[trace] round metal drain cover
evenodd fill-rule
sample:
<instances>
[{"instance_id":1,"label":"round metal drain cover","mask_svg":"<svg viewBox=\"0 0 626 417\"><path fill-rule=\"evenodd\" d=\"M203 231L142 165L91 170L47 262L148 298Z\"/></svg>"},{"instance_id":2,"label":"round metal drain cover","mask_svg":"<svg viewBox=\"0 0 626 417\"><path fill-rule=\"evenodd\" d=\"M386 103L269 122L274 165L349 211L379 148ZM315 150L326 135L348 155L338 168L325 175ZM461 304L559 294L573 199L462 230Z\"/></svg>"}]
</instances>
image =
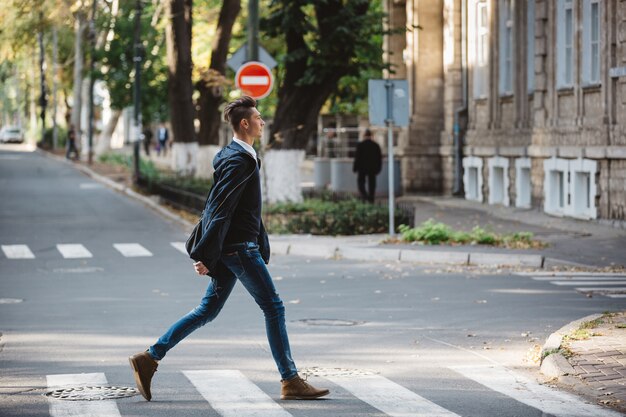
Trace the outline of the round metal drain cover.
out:
<instances>
[{"instance_id":1,"label":"round metal drain cover","mask_svg":"<svg viewBox=\"0 0 626 417\"><path fill-rule=\"evenodd\" d=\"M349 320L333 319L303 319L295 321L306 325L317 326L354 326L363 324L366 322L360 321Z\"/></svg>"},{"instance_id":2,"label":"round metal drain cover","mask_svg":"<svg viewBox=\"0 0 626 417\"><path fill-rule=\"evenodd\" d=\"M339 368L308 367L299 370L299 372L308 376L327 377L348 377L376 375L378 372L371 370L361 369Z\"/></svg>"},{"instance_id":3,"label":"round metal drain cover","mask_svg":"<svg viewBox=\"0 0 626 417\"><path fill-rule=\"evenodd\" d=\"M139 394L138 389L127 387L103 386L86 386L84 387L71 387L48 392L46 396L60 400L73 401L93 401L124 398L135 396Z\"/></svg>"}]
</instances>

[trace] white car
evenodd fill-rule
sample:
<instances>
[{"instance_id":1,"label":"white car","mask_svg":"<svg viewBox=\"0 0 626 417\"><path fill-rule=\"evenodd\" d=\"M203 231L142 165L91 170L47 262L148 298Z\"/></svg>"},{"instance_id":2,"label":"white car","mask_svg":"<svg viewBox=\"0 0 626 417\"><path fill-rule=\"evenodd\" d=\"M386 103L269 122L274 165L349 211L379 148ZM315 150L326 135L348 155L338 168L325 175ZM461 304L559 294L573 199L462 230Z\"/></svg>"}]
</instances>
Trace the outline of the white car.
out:
<instances>
[{"instance_id":1,"label":"white car","mask_svg":"<svg viewBox=\"0 0 626 417\"><path fill-rule=\"evenodd\" d=\"M17 126L5 126L0 129L0 142L5 143L22 143L24 140L24 136L23 132L21 128Z\"/></svg>"}]
</instances>

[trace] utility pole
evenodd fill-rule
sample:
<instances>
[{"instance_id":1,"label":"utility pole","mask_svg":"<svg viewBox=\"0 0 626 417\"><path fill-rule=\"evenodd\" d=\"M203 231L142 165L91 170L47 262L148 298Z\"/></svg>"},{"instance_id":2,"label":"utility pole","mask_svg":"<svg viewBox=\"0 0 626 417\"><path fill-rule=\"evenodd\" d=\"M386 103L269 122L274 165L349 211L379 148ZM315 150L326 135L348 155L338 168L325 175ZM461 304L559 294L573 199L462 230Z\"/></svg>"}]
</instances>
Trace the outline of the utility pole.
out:
<instances>
[{"instance_id":1,"label":"utility pole","mask_svg":"<svg viewBox=\"0 0 626 417\"><path fill-rule=\"evenodd\" d=\"M41 111L40 115L42 123L42 134L41 141L43 145L45 142L46 120L46 109L47 105L45 75L45 57L44 50L43 31L40 29L38 33L39 55L40 79L40 94L39 103L41 107ZM43 21L43 16L44 15L40 14L40 21Z\"/></svg>"},{"instance_id":2,"label":"utility pole","mask_svg":"<svg viewBox=\"0 0 626 417\"><path fill-rule=\"evenodd\" d=\"M259 4L258 0L248 0L248 33L247 56L247 61L259 61Z\"/></svg>"},{"instance_id":3,"label":"utility pole","mask_svg":"<svg viewBox=\"0 0 626 417\"><path fill-rule=\"evenodd\" d=\"M58 99L57 94L58 86L57 82L58 68L58 38L57 29L55 25L52 30L53 42L53 73L52 77L53 85L53 91L52 95L53 101L53 145L53 149L56 149L58 145L58 136L57 115Z\"/></svg>"},{"instance_id":4,"label":"utility pole","mask_svg":"<svg viewBox=\"0 0 626 417\"><path fill-rule=\"evenodd\" d=\"M92 12L89 27L89 36L91 51L89 70L89 80L88 127L88 164L91 165L93 158L93 128L94 108L94 81L95 55L96 43L95 20L97 0L92 0Z\"/></svg>"},{"instance_id":5,"label":"utility pole","mask_svg":"<svg viewBox=\"0 0 626 417\"><path fill-rule=\"evenodd\" d=\"M141 135L141 68L143 56L143 46L141 42L141 26L142 4L141 0L136 0L136 5L134 23L134 57L133 59L135 68L134 91L134 140L133 158L134 171L133 178L135 183L139 182L140 174L140 152L139 154Z\"/></svg>"}]
</instances>

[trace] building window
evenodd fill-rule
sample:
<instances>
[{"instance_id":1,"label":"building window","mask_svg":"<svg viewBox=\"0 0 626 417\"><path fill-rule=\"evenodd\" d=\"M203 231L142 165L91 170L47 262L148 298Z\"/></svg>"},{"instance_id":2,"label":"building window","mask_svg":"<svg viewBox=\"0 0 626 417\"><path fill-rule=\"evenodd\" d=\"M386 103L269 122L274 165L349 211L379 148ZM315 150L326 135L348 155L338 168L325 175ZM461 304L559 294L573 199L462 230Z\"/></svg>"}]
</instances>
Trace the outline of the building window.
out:
<instances>
[{"instance_id":1,"label":"building window","mask_svg":"<svg viewBox=\"0 0 626 417\"><path fill-rule=\"evenodd\" d=\"M531 208L531 162L530 158L518 158L515 160L516 176L516 201L515 203L516 207L525 208Z\"/></svg>"},{"instance_id":2,"label":"building window","mask_svg":"<svg viewBox=\"0 0 626 417\"><path fill-rule=\"evenodd\" d=\"M482 172L483 162L481 158L471 156L463 158L463 162L464 174L463 178L464 182L465 196L466 199L480 202L484 201L482 191L483 181Z\"/></svg>"},{"instance_id":3,"label":"building window","mask_svg":"<svg viewBox=\"0 0 626 417\"><path fill-rule=\"evenodd\" d=\"M600 0L584 0L583 7L583 43L582 47L583 71L583 83L586 85L593 85L600 84L600 50L601 46L600 41L600 31L601 27L600 14Z\"/></svg>"},{"instance_id":4,"label":"building window","mask_svg":"<svg viewBox=\"0 0 626 417\"><path fill-rule=\"evenodd\" d=\"M558 22L557 29L557 86L561 88L573 86L574 80L574 0L558 0L557 21Z\"/></svg>"},{"instance_id":5,"label":"building window","mask_svg":"<svg viewBox=\"0 0 626 417\"><path fill-rule=\"evenodd\" d=\"M499 5L499 55L500 64L499 69L500 74L499 87L500 95L509 95L513 93L513 4L513 0L500 0Z\"/></svg>"},{"instance_id":6,"label":"building window","mask_svg":"<svg viewBox=\"0 0 626 417\"><path fill-rule=\"evenodd\" d=\"M533 93L535 88L535 70L534 66L535 52L535 0L528 0L527 3L527 88L529 93Z\"/></svg>"},{"instance_id":7,"label":"building window","mask_svg":"<svg viewBox=\"0 0 626 417\"><path fill-rule=\"evenodd\" d=\"M597 218L597 209L595 204L597 189L596 182L597 162L592 160L584 159L571 160L552 158L544 161L544 211L549 214L562 215L587 219Z\"/></svg>"},{"instance_id":8,"label":"building window","mask_svg":"<svg viewBox=\"0 0 626 417\"><path fill-rule=\"evenodd\" d=\"M489 204L500 204L508 207L510 202L508 191L509 187L509 179L508 175L509 165L509 159L498 156L488 159L489 177L489 199L488 197Z\"/></svg>"},{"instance_id":9,"label":"building window","mask_svg":"<svg viewBox=\"0 0 626 417\"><path fill-rule=\"evenodd\" d=\"M475 52L475 56L473 72L473 89L475 98L482 98L487 96L488 86L489 40L489 24L488 5L486 1L477 1L475 4Z\"/></svg>"}]
</instances>

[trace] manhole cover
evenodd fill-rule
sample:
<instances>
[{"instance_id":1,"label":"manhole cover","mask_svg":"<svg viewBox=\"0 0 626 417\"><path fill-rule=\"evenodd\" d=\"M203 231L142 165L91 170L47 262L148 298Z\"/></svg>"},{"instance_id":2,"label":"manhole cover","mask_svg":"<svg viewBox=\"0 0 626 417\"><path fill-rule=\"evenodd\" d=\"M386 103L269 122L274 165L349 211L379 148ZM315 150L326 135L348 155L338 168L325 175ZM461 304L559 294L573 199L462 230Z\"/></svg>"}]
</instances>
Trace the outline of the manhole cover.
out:
<instances>
[{"instance_id":1,"label":"manhole cover","mask_svg":"<svg viewBox=\"0 0 626 417\"><path fill-rule=\"evenodd\" d=\"M92 401L114 399L125 398L135 396L139 394L138 389L127 387L103 386L88 386L84 387L71 387L48 392L46 396L60 400L73 401Z\"/></svg>"},{"instance_id":2,"label":"manhole cover","mask_svg":"<svg viewBox=\"0 0 626 417\"><path fill-rule=\"evenodd\" d=\"M302 319L294 321L307 325L316 326L354 326L363 324L366 322L360 321L349 320L333 319Z\"/></svg>"},{"instance_id":3,"label":"manhole cover","mask_svg":"<svg viewBox=\"0 0 626 417\"><path fill-rule=\"evenodd\" d=\"M348 377L376 375L378 372L372 370L362 369L338 368L309 367L307 368L299 369L299 372L308 376L325 377Z\"/></svg>"}]
</instances>

